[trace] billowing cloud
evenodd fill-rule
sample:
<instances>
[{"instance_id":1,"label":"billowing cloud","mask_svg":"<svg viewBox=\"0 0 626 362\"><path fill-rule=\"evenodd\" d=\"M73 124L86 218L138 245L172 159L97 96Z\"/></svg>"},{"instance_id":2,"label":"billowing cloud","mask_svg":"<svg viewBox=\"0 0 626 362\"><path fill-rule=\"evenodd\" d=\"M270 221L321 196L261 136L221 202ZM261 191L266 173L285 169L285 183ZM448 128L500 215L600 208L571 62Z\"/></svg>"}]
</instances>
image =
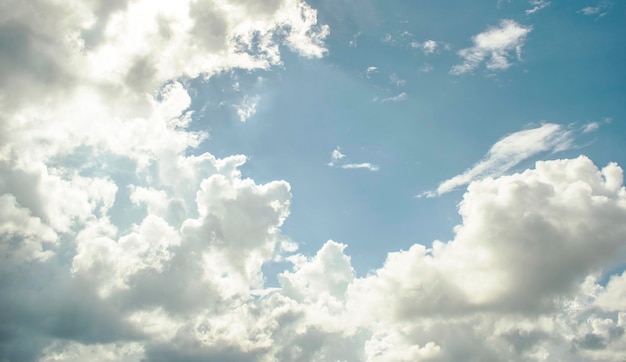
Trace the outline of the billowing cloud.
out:
<instances>
[{"instance_id":1,"label":"billowing cloud","mask_svg":"<svg viewBox=\"0 0 626 362\"><path fill-rule=\"evenodd\" d=\"M625 354L624 274L613 276L604 287L598 280L624 259L626 199L622 169L613 162L600 170L587 158L538 162L534 168L512 175L502 175L519 160L541 151L554 151L571 146L569 131L552 123L505 137L494 146L480 167L461 181L469 186L458 209L462 219L451 239L388 254L385 264L364 277L356 276L346 244L328 240L313 256L301 254L281 229L291 210L291 186L285 181L256 182L239 171L248 160L244 155L218 157L197 149L209 135L190 126L195 116L187 80L233 69L266 69L281 63L280 49L288 48L304 57L322 57L328 28L317 23L316 11L304 2L293 0L194 2L37 0L5 2L0 17L2 52L0 110L0 360L17 361L431 361L476 360L523 360L614 361ZM274 260L288 261L292 267L277 275L278 285L268 289L263 266ZM350 163L338 147L331 154L331 167L378 169L371 163Z\"/></svg>"},{"instance_id":2,"label":"billowing cloud","mask_svg":"<svg viewBox=\"0 0 626 362\"><path fill-rule=\"evenodd\" d=\"M463 60L463 62L452 67L450 71L451 74L458 75L470 72L477 68L481 63L486 62L486 68L490 70L503 70L509 68L511 65L510 61L511 53L515 53L517 58L521 59L521 52L527 36L532 29L531 27L521 25L512 20L502 20L498 26L489 28L485 31L472 37L473 45L472 47L460 50L458 54Z\"/></svg>"},{"instance_id":3,"label":"billowing cloud","mask_svg":"<svg viewBox=\"0 0 626 362\"><path fill-rule=\"evenodd\" d=\"M0 234L2 335L0 359L14 361L49 360L152 360L185 355L205 360L208 355L246 355L237 345L180 352L175 347L196 342L193 334L182 331L200 321L207 306L230 309L225 300L250 299L250 291L263 285L262 264L273 259L283 242L279 227L289 212L290 186L282 181L259 184L241 177L238 169L247 159L237 155L220 159L196 149L208 134L187 129L195 114L188 109L192 100L185 85L190 78L206 78L229 69L265 69L281 63L279 45L304 57L321 57L326 51L323 41L329 28L317 23L316 11L302 1L184 1L173 4L150 1L37 1L27 4L16 0L3 4L0 18L2 78L0 135ZM240 116L247 119L254 111L255 98L240 106Z\"/></svg>"}]
</instances>

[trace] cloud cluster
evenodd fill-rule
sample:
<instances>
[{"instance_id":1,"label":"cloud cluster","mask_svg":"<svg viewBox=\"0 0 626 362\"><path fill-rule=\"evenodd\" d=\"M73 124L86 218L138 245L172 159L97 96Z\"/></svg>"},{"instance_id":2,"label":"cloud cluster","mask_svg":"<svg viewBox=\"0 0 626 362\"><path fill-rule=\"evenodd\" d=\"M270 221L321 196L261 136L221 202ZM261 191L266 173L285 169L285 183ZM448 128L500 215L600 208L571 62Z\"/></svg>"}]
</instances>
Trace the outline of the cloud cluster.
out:
<instances>
[{"instance_id":1,"label":"cloud cluster","mask_svg":"<svg viewBox=\"0 0 626 362\"><path fill-rule=\"evenodd\" d=\"M503 70L509 68L511 65L510 61L511 53L515 52L517 58L521 59L521 51L528 34L533 28L521 25L512 20L502 20L499 25L495 27L491 27L485 31L472 37L474 46L460 50L458 54L464 61L460 64L454 65L449 72L454 75L458 75L470 72L477 68L481 63L486 62L486 68L490 70Z\"/></svg>"},{"instance_id":2,"label":"cloud cluster","mask_svg":"<svg viewBox=\"0 0 626 362\"><path fill-rule=\"evenodd\" d=\"M422 49L422 51L426 54L431 54L435 52L440 46L441 45L439 42L432 40L428 40L422 43L417 42L413 42L409 45L413 48L417 48Z\"/></svg>"},{"instance_id":3,"label":"cloud cluster","mask_svg":"<svg viewBox=\"0 0 626 362\"><path fill-rule=\"evenodd\" d=\"M279 63L281 44L304 57L323 56L327 27L317 24L315 9L298 0L162 1L39 0L3 2L0 13L1 44L0 141L0 361L323 361L580 360L614 361L626 352L625 275L616 275L603 287L598 282L602 272L624 260L626 232L626 192L621 168L612 163L600 170L586 157L537 163L534 169L503 177L500 155L516 156L512 149L538 150L531 143L545 144L548 150L564 145L564 131L554 124L501 140L493 149L485 169L501 169L480 182L472 177L459 209L462 219L452 240L390 253L383 266L364 277L357 277L344 244L328 240L314 256L301 255L280 229L289 214L291 187L286 181L258 183L239 172L247 157L238 154L221 158L197 150L208 134L191 130L194 117L186 81L231 69L263 69ZM274 260L288 260L293 266L277 276L280 288L266 288L263 266ZM331 165L374 170L375 165L337 163L346 157L337 149L331 154ZM241 117L252 115L254 98L243 106Z\"/></svg>"},{"instance_id":4,"label":"cloud cluster","mask_svg":"<svg viewBox=\"0 0 626 362\"><path fill-rule=\"evenodd\" d=\"M374 172L379 170L379 166L368 162L362 163L345 163L344 158L345 160L346 155L341 152L338 146L331 154L331 161L327 164L331 167L336 167L344 169L366 169L370 171Z\"/></svg>"}]
</instances>

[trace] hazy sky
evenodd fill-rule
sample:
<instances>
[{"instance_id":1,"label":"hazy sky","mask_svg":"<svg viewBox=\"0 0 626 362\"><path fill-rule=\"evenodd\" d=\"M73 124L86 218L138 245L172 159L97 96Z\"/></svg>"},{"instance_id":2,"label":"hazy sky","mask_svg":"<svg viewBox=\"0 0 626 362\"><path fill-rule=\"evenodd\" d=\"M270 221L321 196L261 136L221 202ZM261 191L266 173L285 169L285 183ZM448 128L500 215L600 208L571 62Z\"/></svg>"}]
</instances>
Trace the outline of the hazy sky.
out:
<instances>
[{"instance_id":1,"label":"hazy sky","mask_svg":"<svg viewBox=\"0 0 626 362\"><path fill-rule=\"evenodd\" d=\"M491 1L265 0L0 0L0 361L620 361L626 356L626 198L622 168L626 163L626 4L619 1L495 0Z\"/></svg>"}]
</instances>

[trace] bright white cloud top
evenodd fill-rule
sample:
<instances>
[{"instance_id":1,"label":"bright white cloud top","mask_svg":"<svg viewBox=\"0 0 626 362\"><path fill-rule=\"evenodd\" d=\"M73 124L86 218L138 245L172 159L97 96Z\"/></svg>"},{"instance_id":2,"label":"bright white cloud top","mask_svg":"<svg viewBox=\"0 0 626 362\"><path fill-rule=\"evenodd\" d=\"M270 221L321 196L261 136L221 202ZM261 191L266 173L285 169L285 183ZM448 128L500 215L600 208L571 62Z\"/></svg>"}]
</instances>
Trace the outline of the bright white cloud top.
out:
<instances>
[{"instance_id":1,"label":"bright white cloud top","mask_svg":"<svg viewBox=\"0 0 626 362\"><path fill-rule=\"evenodd\" d=\"M513 91L505 84L526 82L526 72L493 80L492 71L515 72L512 62L534 41L529 32L544 32L540 24L524 25L510 14L548 14L559 5L544 1L523 2L499 18L457 38L423 19L425 29L404 18L420 8L394 7L391 16L368 0L356 9L324 1L279 0L263 1L229 0L150 1L9 0L0 6L0 202L0 361L367 361L617 361L626 355L626 193L623 170L622 111L623 88L607 86L599 101L586 100L595 113L586 114L569 97L564 101L577 117L538 106L561 99L539 89ZM523 119L487 128L477 125L503 108L512 119L526 109ZM536 94L539 101L512 105L500 94ZM394 234L387 231L418 220L431 229ZM447 179L477 160L467 151L484 147L488 154L464 172ZM483 64L489 74L482 80L454 75L479 71ZM521 128L543 113L555 119L530 128ZM431 198L415 199L416 188L431 189ZM376 19L389 15L395 25L383 28ZM468 121L490 135L467 132ZM596 75L596 84L622 77ZM577 3L570 16L586 19ZM457 195L458 210L443 202ZM558 95L576 98L565 86ZM471 38L474 45L468 48L458 38ZM383 229L383 237L365 235ZM325 235L311 242L306 235ZM457 225L448 226L438 214Z\"/></svg>"}]
</instances>

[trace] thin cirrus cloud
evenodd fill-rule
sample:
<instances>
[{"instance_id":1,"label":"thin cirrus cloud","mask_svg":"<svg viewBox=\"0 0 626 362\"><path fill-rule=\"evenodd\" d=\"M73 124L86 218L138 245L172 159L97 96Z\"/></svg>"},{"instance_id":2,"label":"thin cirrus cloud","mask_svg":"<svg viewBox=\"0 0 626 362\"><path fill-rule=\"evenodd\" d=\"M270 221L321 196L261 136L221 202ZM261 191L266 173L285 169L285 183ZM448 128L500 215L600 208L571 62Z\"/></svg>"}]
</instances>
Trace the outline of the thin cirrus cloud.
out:
<instances>
[{"instance_id":1,"label":"thin cirrus cloud","mask_svg":"<svg viewBox=\"0 0 626 362\"><path fill-rule=\"evenodd\" d=\"M529 15L533 14L547 7L551 4L551 2L544 0L531 0L529 5L534 6L530 9L526 9L526 14Z\"/></svg>"},{"instance_id":2,"label":"thin cirrus cloud","mask_svg":"<svg viewBox=\"0 0 626 362\"><path fill-rule=\"evenodd\" d=\"M482 160L466 171L442 182L435 191L428 191L419 196L432 197L442 195L466 185L474 181L488 177L498 177L517 165L521 162L542 152L560 152L574 147L574 135L573 131L561 125L551 123L547 123L542 126L513 133L501 139L493 145ZM597 129L598 125L593 122L584 126L582 132L586 133Z\"/></svg>"},{"instance_id":3,"label":"thin cirrus cloud","mask_svg":"<svg viewBox=\"0 0 626 362\"><path fill-rule=\"evenodd\" d=\"M331 155L331 159L328 165L334 167L345 169L365 169L374 172L379 171L379 166L368 162L360 163L347 163L344 161L346 157L340 150L339 146L332 151Z\"/></svg>"},{"instance_id":4,"label":"thin cirrus cloud","mask_svg":"<svg viewBox=\"0 0 626 362\"><path fill-rule=\"evenodd\" d=\"M590 16L597 15L598 17L602 17L606 15L613 4L607 1L603 1L598 4L599 5L593 6L588 6L579 10L578 13L582 13L583 15Z\"/></svg>"},{"instance_id":5,"label":"thin cirrus cloud","mask_svg":"<svg viewBox=\"0 0 626 362\"><path fill-rule=\"evenodd\" d=\"M505 70L511 66L510 58L513 52L518 60L521 58L521 52L527 36L532 29L531 27L521 25L513 20L505 20L500 20L500 24L472 37L473 46L459 51L458 55L463 59L462 63L453 66L449 74L458 75L470 72L474 70L484 62L488 70Z\"/></svg>"},{"instance_id":6,"label":"thin cirrus cloud","mask_svg":"<svg viewBox=\"0 0 626 362\"><path fill-rule=\"evenodd\" d=\"M394 96L381 98L377 97L375 97L371 100L374 102L384 103L393 102L391 103L405 101L408 97L406 92L402 92Z\"/></svg>"}]
</instances>

